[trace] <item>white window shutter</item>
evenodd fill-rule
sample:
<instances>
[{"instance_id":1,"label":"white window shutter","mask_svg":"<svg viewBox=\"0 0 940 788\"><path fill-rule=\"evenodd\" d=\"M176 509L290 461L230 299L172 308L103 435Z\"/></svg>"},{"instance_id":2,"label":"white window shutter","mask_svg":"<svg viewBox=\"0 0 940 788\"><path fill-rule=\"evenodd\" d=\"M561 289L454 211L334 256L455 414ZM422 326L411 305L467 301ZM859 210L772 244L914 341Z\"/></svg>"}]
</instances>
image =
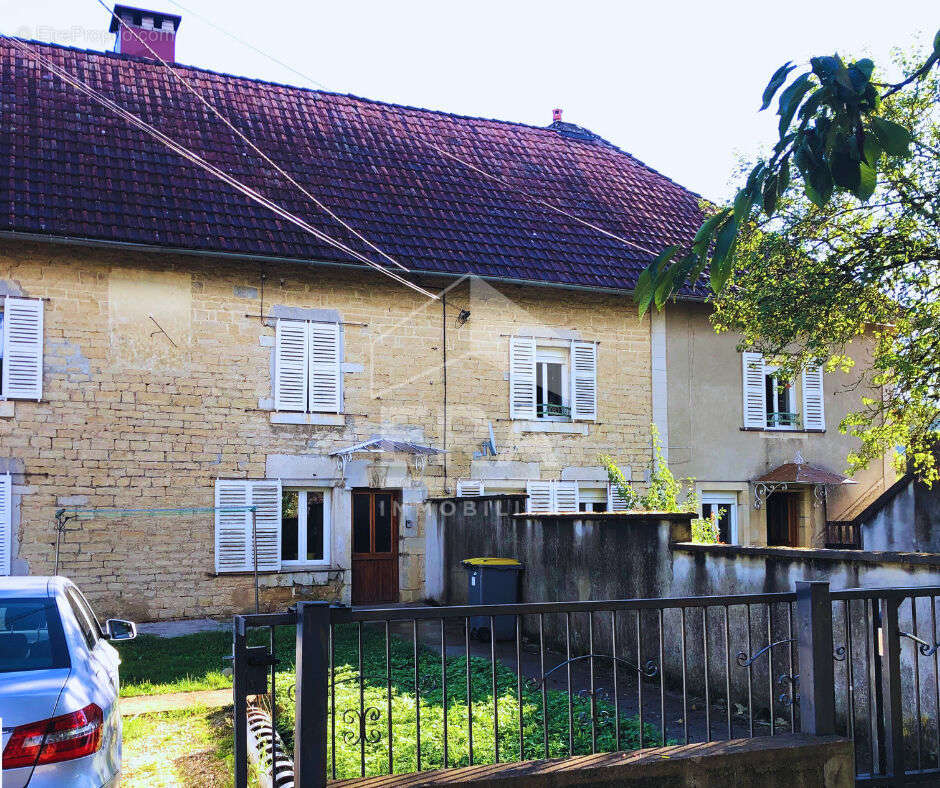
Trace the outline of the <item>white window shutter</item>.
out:
<instances>
[{"instance_id":1,"label":"white window shutter","mask_svg":"<svg viewBox=\"0 0 940 788\"><path fill-rule=\"evenodd\" d=\"M571 408L572 418L576 420L597 420L597 376L596 372L597 352L597 347L595 343L573 341L571 345Z\"/></svg>"},{"instance_id":2,"label":"white window shutter","mask_svg":"<svg viewBox=\"0 0 940 788\"><path fill-rule=\"evenodd\" d=\"M262 571L275 571L281 569L281 526L282 522L281 509L281 482L277 480L257 480L250 483L250 505L257 507L255 514L255 536L257 544L258 569ZM253 568L254 560L251 549L249 549L249 560ZM250 511L249 514L249 537L251 535Z\"/></svg>"},{"instance_id":3,"label":"white window shutter","mask_svg":"<svg viewBox=\"0 0 940 788\"><path fill-rule=\"evenodd\" d=\"M11 558L13 537L12 532L12 487L11 474L0 474L0 575L5 576L9 575L11 571Z\"/></svg>"},{"instance_id":4,"label":"white window shutter","mask_svg":"<svg viewBox=\"0 0 940 788\"><path fill-rule=\"evenodd\" d=\"M307 358L308 354L307 323L300 321L278 320L276 324L275 389L275 409L279 411L307 411Z\"/></svg>"},{"instance_id":5,"label":"white window shutter","mask_svg":"<svg viewBox=\"0 0 940 788\"><path fill-rule=\"evenodd\" d=\"M579 498L578 483L573 481L557 481L553 483L554 499L553 511L558 512L575 512L579 511Z\"/></svg>"},{"instance_id":6,"label":"white window shutter","mask_svg":"<svg viewBox=\"0 0 940 788\"><path fill-rule=\"evenodd\" d=\"M527 482L526 488L528 499L527 511L532 512L551 512L553 508L553 496L552 481L533 480Z\"/></svg>"},{"instance_id":7,"label":"white window shutter","mask_svg":"<svg viewBox=\"0 0 940 788\"><path fill-rule=\"evenodd\" d=\"M742 355L743 381L743 404L744 424L745 428L766 428L767 424L765 378L763 356L759 353L745 351Z\"/></svg>"},{"instance_id":8,"label":"white window shutter","mask_svg":"<svg viewBox=\"0 0 940 788\"><path fill-rule=\"evenodd\" d=\"M250 497L249 482L245 480L217 480L215 492L215 568L217 573L247 571L251 569L251 552L250 513L244 507L248 506Z\"/></svg>"},{"instance_id":9,"label":"white window shutter","mask_svg":"<svg viewBox=\"0 0 940 788\"><path fill-rule=\"evenodd\" d=\"M614 484L608 483L608 511L627 511L629 508L626 498L622 495L618 487Z\"/></svg>"},{"instance_id":10,"label":"white window shutter","mask_svg":"<svg viewBox=\"0 0 940 788\"><path fill-rule=\"evenodd\" d=\"M457 485L457 497L472 497L484 495L484 485L482 481L474 480L458 480Z\"/></svg>"},{"instance_id":11,"label":"white window shutter","mask_svg":"<svg viewBox=\"0 0 940 788\"><path fill-rule=\"evenodd\" d=\"M533 337L510 337L510 417L514 419L536 419L536 345Z\"/></svg>"},{"instance_id":12,"label":"white window shutter","mask_svg":"<svg viewBox=\"0 0 940 788\"><path fill-rule=\"evenodd\" d=\"M2 396L9 398L31 399L40 400L42 396L43 350L43 304L42 300L6 297L4 301L2 379Z\"/></svg>"},{"instance_id":13,"label":"white window shutter","mask_svg":"<svg viewBox=\"0 0 940 788\"><path fill-rule=\"evenodd\" d=\"M310 412L325 412L338 413L342 412L341 392L342 378L341 366L340 327L338 323L328 323L310 322L309 327L309 408Z\"/></svg>"},{"instance_id":14,"label":"white window shutter","mask_svg":"<svg viewBox=\"0 0 940 788\"><path fill-rule=\"evenodd\" d=\"M803 410L802 416L803 428L809 430L825 430L823 372L820 365L808 365L802 372Z\"/></svg>"}]
</instances>

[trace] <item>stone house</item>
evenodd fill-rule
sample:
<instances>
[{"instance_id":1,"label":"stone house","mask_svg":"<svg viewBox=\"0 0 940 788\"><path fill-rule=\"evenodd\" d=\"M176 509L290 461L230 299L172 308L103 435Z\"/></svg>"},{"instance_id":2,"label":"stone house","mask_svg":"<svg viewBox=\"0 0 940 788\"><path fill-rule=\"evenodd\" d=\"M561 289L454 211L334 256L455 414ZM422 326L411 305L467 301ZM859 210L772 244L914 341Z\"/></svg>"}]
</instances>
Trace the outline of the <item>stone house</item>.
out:
<instances>
[{"instance_id":1,"label":"stone house","mask_svg":"<svg viewBox=\"0 0 940 788\"><path fill-rule=\"evenodd\" d=\"M608 454L641 486L651 459L649 424L658 423L672 458L704 436L683 431L682 377L700 370L679 364L689 320L702 332L705 290L691 286L666 313L639 318L629 295L653 248L690 241L701 220L699 198L596 135L560 119L543 128L422 110L177 66L174 72L131 42L129 28L160 37L159 56L171 62L180 17L118 6L129 27L118 31L116 52L92 52L36 42L0 41L0 309L2 313L0 428L0 573L66 573L106 612L144 620L229 613L254 608L257 577L261 606L274 609L297 597L363 602L414 601L424 597L424 503L429 497L525 491L533 510L605 510L619 506L598 458ZM722 445L740 432L747 368L732 344L723 351L719 376L698 383L731 423L708 462L704 493L726 493L729 479L736 484L735 513L746 507L754 473L770 469L794 444L775 429L761 436L762 457L743 467ZM810 405L824 424L799 444L806 457L838 471L846 445L833 428L850 403L830 402L829 385ZM266 207L109 108L102 96L269 201ZM320 201L319 205L261 160L185 87L199 92ZM735 529L733 537L761 543L759 528Z\"/></svg>"}]
</instances>

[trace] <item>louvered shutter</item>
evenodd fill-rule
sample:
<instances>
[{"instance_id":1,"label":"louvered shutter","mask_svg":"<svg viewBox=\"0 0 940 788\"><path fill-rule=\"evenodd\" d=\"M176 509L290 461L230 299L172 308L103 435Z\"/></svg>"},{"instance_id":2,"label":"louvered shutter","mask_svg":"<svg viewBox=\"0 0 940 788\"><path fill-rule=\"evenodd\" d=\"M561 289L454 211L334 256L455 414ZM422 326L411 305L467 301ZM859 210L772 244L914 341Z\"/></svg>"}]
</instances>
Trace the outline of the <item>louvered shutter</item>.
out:
<instances>
[{"instance_id":1,"label":"louvered shutter","mask_svg":"<svg viewBox=\"0 0 940 788\"><path fill-rule=\"evenodd\" d=\"M619 489L616 485L608 483L608 511L627 511L629 508L626 498L622 495Z\"/></svg>"},{"instance_id":2,"label":"louvered shutter","mask_svg":"<svg viewBox=\"0 0 940 788\"><path fill-rule=\"evenodd\" d=\"M534 338L528 337L510 337L510 417L514 419L536 419L536 347Z\"/></svg>"},{"instance_id":3,"label":"louvered shutter","mask_svg":"<svg viewBox=\"0 0 940 788\"><path fill-rule=\"evenodd\" d=\"M244 480L217 480L215 494L215 572L234 572L247 571L252 568L250 561L250 513L243 508L249 505L249 482ZM230 511L227 507L239 507Z\"/></svg>"},{"instance_id":4,"label":"louvered shutter","mask_svg":"<svg viewBox=\"0 0 940 788\"><path fill-rule=\"evenodd\" d=\"M484 495L484 486L482 481L472 480L459 480L457 483L457 497L472 497Z\"/></svg>"},{"instance_id":5,"label":"louvered shutter","mask_svg":"<svg viewBox=\"0 0 940 788\"><path fill-rule=\"evenodd\" d=\"M569 481L555 481L553 485L554 498L553 505L553 511L560 512L575 512L579 511L579 495L577 482Z\"/></svg>"},{"instance_id":6,"label":"louvered shutter","mask_svg":"<svg viewBox=\"0 0 940 788\"><path fill-rule=\"evenodd\" d=\"M340 326L336 323L323 323L311 322L309 326L309 396L311 412L328 412L341 413L341 367Z\"/></svg>"},{"instance_id":7,"label":"louvered shutter","mask_svg":"<svg viewBox=\"0 0 940 788\"><path fill-rule=\"evenodd\" d=\"M259 480L250 482L250 505L257 507L255 515L255 522L258 562L258 569L264 571L275 571L281 569L281 484L279 480ZM253 557L249 546L249 563L253 566ZM249 538L251 536L249 512Z\"/></svg>"},{"instance_id":8,"label":"louvered shutter","mask_svg":"<svg viewBox=\"0 0 940 788\"><path fill-rule=\"evenodd\" d=\"M11 570L12 536L12 484L11 477L9 473L0 475L0 575L6 576L10 574Z\"/></svg>"},{"instance_id":9,"label":"louvered shutter","mask_svg":"<svg viewBox=\"0 0 940 788\"><path fill-rule=\"evenodd\" d=\"M804 430L825 430L823 373L820 365L808 365L802 373L803 407L802 421Z\"/></svg>"},{"instance_id":10,"label":"louvered shutter","mask_svg":"<svg viewBox=\"0 0 940 788\"><path fill-rule=\"evenodd\" d=\"M545 481L537 480L527 482L526 488L528 499L528 504L527 511L532 512L551 512L553 503L552 485L552 481Z\"/></svg>"},{"instance_id":11,"label":"louvered shutter","mask_svg":"<svg viewBox=\"0 0 940 788\"><path fill-rule=\"evenodd\" d=\"M2 379L2 396L9 398L33 399L40 400L42 395L43 349L43 304L42 300L6 297L4 301Z\"/></svg>"},{"instance_id":12,"label":"louvered shutter","mask_svg":"<svg viewBox=\"0 0 940 788\"><path fill-rule=\"evenodd\" d=\"M307 323L300 321L278 320L276 325L275 392L275 409L279 411L296 411L303 412L307 410L307 362L308 346Z\"/></svg>"},{"instance_id":13,"label":"louvered shutter","mask_svg":"<svg viewBox=\"0 0 940 788\"><path fill-rule=\"evenodd\" d=\"M745 352L742 355L743 379L743 404L744 426L748 428L765 428L767 424L764 362L761 353Z\"/></svg>"},{"instance_id":14,"label":"louvered shutter","mask_svg":"<svg viewBox=\"0 0 940 788\"><path fill-rule=\"evenodd\" d=\"M594 342L580 342L574 341L571 346L571 367L572 373L571 390L572 418L578 420L596 420L597 400L597 383L596 366L597 348Z\"/></svg>"}]
</instances>

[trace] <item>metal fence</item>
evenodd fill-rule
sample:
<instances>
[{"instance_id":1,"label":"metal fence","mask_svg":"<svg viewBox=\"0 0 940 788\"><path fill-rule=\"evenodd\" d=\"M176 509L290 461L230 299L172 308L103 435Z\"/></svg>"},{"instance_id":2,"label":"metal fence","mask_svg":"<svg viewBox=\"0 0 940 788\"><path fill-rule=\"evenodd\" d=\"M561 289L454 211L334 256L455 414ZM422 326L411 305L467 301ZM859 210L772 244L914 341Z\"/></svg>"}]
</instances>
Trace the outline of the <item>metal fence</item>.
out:
<instances>
[{"instance_id":1,"label":"metal fence","mask_svg":"<svg viewBox=\"0 0 940 788\"><path fill-rule=\"evenodd\" d=\"M329 779L351 778L695 742L796 732L845 735L855 739L857 780L864 785L940 781L940 694L936 600L940 588L829 590L828 583L799 582L794 592L734 596L442 607L350 608L328 603L300 603L284 614L236 616L234 626L235 786L247 786L247 720L249 697L266 708L291 751L296 786L322 786ZM271 758L270 785L284 784L273 766L284 754Z\"/></svg>"}]
</instances>

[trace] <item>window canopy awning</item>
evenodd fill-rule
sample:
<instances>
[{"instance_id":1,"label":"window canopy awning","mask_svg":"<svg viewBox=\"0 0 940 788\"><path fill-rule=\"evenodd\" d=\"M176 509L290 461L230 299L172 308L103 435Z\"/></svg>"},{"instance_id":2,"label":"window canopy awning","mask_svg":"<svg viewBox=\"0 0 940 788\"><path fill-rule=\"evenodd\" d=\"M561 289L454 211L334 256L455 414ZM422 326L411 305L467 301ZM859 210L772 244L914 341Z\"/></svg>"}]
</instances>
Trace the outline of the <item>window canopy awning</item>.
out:
<instances>
[{"instance_id":1,"label":"window canopy awning","mask_svg":"<svg viewBox=\"0 0 940 788\"><path fill-rule=\"evenodd\" d=\"M446 453L445 450L406 441L395 440L387 438L377 437L331 453L331 455L346 458L356 453L402 453L421 456L431 456Z\"/></svg>"}]
</instances>

